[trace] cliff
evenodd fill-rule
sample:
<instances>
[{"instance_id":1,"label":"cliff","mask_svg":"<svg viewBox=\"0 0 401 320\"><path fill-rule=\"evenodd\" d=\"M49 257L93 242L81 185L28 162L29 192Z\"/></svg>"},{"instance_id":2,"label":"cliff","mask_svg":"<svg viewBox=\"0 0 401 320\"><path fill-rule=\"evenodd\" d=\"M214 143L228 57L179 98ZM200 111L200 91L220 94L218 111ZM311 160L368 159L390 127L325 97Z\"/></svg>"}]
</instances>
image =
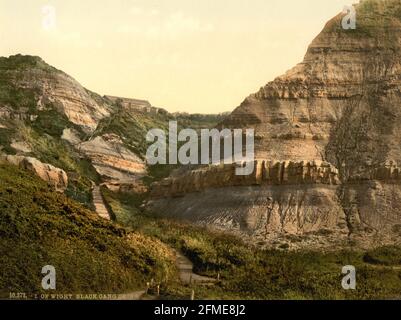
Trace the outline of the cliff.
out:
<instances>
[{"instance_id":1,"label":"cliff","mask_svg":"<svg viewBox=\"0 0 401 320\"><path fill-rule=\"evenodd\" d=\"M152 198L148 205L154 212L163 212L165 216L174 217L240 234L251 241L275 247L284 241L290 248L313 247L329 247L343 245L371 246L398 243L401 218L399 205L401 197L400 170L397 165L401 163L401 14L401 2L397 0L366 0L356 5L357 29L344 31L341 24L344 14L340 14L330 20L310 45L302 62L249 96L217 128L255 129L255 147L256 159L267 159L256 163L254 175L245 178L235 177L230 166L183 170L153 187Z\"/></svg>"},{"instance_id":2,"label":"cliff","mask_svg":"<svg viewBox=\"0 0 401 320\"><path fill-rule=\"evenodd\" d=\"M357 30L343 30L341 24L343 14L338 15L328 22L322 31L311 43L303 61L285 74L264 86L257 92L249 96L220 126L231 128L255 128L258 140L256 147L257 158L266 159L281 159L297 161L301 159L327 161L338 167L345 165L354 166L354 161L364 164L370 161L381 164L388 160L400 163L401 153L399 141L400 133L400 101L399 91L400 87L401 66L398 62L401 56L401 22L399 14L400 2L395 0L383 1L369 0L356 5L357 17ZM340 150L349 155L347 160L344 155L339 155ZM346 127L349 132L343 132Z\"/></svg>"},{"instance_id":3,"label":"cliff","mask_svg":"<svg viewBox=\"0 0 401 320\"><path fill-rule=\"evenodd\" d=\"M165 179L161 182L153 185L151 196L155 198L160 197L177 196L184 195L188 193L203 191L210 188L221 188L235 186L253 186L257 185L261 186L270 185L303 185L322 184L335 185L339 183L337 170L328 163L318 162L291 162L279 162L258 160L254 162L255 169L252 175L246 176L237 176L235 171L237 164L215 166L211 166L189 171L188 173L170 177Z\"/></svg>"},{"instance_id":4,"label":"cliff","mask_svg":"<svg viewBox=\"0 0 401 320\"><path fill-rule=\"evenodd\" d=\"M131 137L145 142L145 133L119 131L123 119L118 118L121 113L132 119L131 123L143 130L143 122L150 117L161 118L163 122L166 116L158 109L151 107L150 103L140 100L103 97L86 89L70 76L46 63L40 57L17 55L6 58L0 58L0 151L5 154L28 158L38 162L44 162L61 169L70 177L70 193L79 200L85 198L89 201L92 181L108 183L118 189L120 184L127 188L127 184L136 185L147 172L143 157L143 147L131 142Z\"/></svg>"},{"instance_id":5,"label":"cliff","mask_svg":"<svg viewBox=\"0 0 401 320\"><path fill-rule=\"evenodd\" d=\"M30 57L19 55L8 58L1 58L0 63L0 84L3 88L3 94L0 104L1 116L6 117L15 117L15 114L25 115L19 118L35 116L38 111L54 108L59 112L65 115L71 123L78 125L86 132L93 132L96 128L98 121L103 118L109 115L109 107L105 104L95 99L91 92L85 89L75 80L63 72L56 69L48 65L39 57Z\"/></svg>"}]
</instances>

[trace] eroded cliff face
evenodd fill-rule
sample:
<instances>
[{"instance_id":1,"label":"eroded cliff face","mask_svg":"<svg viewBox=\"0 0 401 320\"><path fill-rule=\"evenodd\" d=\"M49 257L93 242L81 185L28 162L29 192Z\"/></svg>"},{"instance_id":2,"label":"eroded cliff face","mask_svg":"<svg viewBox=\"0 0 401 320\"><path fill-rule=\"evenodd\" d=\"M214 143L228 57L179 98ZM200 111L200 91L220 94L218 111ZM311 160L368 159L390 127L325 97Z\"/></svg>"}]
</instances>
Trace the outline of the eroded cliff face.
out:
<instances>
[{"instance_id":1,"label":"eroded cliff face","mask_svg":"<svg viewBox=\"0 0 401 320\"><path fill-rule=\"evenodd\" d=\"M48 109L50 106L66 116L70 122L79 126L88 133L93 132L96 128L99 120L110 115L110 111L109 107L99 99L95 99L95 95L82 87L78 82L68 75L61 71L49 66L42 60L38 57L31 57L28 65L19 64L18 67L1 70L1 81L8 84L8 86L13 86L15 90L25 92L32 101L30 108L20 108L5 104L1 105L0 108L3 112L3 116L13 116L20 115L20 118L29 118L34 119L36 112ZM8 59L15 59L15 63L19 63L19 60L28 58L21 56L15 56Z\"/></svg>"},{"instance_id":2,"label":"eroded cliff face","mask_svg":"<svg viewBox=\"0 0 401 320\"><path fill-rule=\"evenodd\" d=\"M78 150L89 158L97 171L102 177L104 182L111 184L131 184L140 183L138 180L146 174L146 167L145 162L134 153L125 147L120 137L114 134L106 134L95 138L77 145Z\"/></svg>"},{"instance_id":3,"label":"eroded cliff face","mask_svg":"<svg viewBox=\"0 0 401 320\"><path fill-rule=\"evenodd\" d=\"M220 165L216 166L212 165L193 170L167 178L153 186L151 196L154 198L183 196L188 193L198 192L213 188L221 188L235 186L297 185L307 185L320 184L335 185L339 183L337 169L327 163L320 161L282 162L258 160L254 162L254 169L252 174L247 176L240 176L236 175L237 164Z\"/></svg>"},{"instance_id":4,"label":"eroded cliff face","mask_svg":"<svg viewBox=\"0 0 401 320\"><path fill-rule=\"evenodd\" d=\"M385 155L389 160L400 161L400 129L393 125L400 121L400 91L400 43L401 39L400 18L394 6L399 9L400 5L399 1L367 1L357 7L357 30L343 30L341 26L342 15L333 18L316 38L309 47L303 62L260 89L257 93L251 95L222 123L222 127L235 128L255 128L258 139L256 147L257 158L287 160L326 160L326 147L333 136L332 127L350 113L349 108L353 107L352 113L358 113L352 121L356 125L357 120L364 120L371 135L377 134L382 144L389 143L389 152ZM381 132L374 126L373 121L385 128L387 132ZM379 114L374 112L377 108L381 109Z\"/></svg>"},{"instance_id":5,"label":"eroded cliff face","mask_svg":"<svg viewBox=\"0 0 401 320\"><path fill-rule=\"evenodd\" d=\"M398 165L401 160L401 2L394 0L366 0L357 5L357 30L344 30L341 25L342 13L330 20L309 47L303 62L249 96L219 127L224 128L254 128L256 135L255 150L257 159L266 159L264 163L294 163L293 167L282 172L291 172L285 183L257 183L254 174L239 183L229 169L198 169L155 185L150 206L154 211L227 230L232 229L255 242L260 240L270 247L284 245L296 248L306 246L325 247L337 245L341 242L369 246L398 242L401 219L398 206L401 191ZM323 163L327 163L328 174L319 180L309 179L306 184L304 178L305 163ZM261 176L257 165L255 174Z\"/></svg>"},{"instance_id":6,"label":"eroded cliff face","mask_svg":"<svg viewBox=\"0 0 401 320\"><path fill-rule=\"evenodd\" d=\"M288 162L259 161L255 161L255 170L251 176L235 176L236 165L227 165L204 167L188 171L182 171L153 185L148 208L170 218L178 218L202 225L238 234L251 242L274 247L286 247L297 249L308 247L321 248L333 248L351 245L365 248L400 242L401 218L401 181L400 168L390 162L380 168L375 168L345 183L340 181L338 170L328 163L316 161Z\"/></svg>"},{"instance_id":7,"label":"eroded cliff face","mask_svg":"<svg viewBox=\"0 0 401 320\"><path fill-rule=\"evenodd\" d=\"M71 77L63 72L47 64L40 57L17 55L6 58L0 58L0 123L2 131L0 133L0 151L5 154L16 154L21 157L53 159L55 163L60 163L59 159L66 160L62 164L67 171L74 170L80 166L81 158L89 162L89 166L94 168L101 178L101 182L112 184L118 190L121 184L125 188L130 185L136 186L141 178L147 171L139 150L135 150L135 146L128 146L125 142L128 138L119 132L103 134L96 131L102 123L108 122L120 109L113 99L103 97L86 89ZM51 146L57 145L61 150L47 150L43 145L44 141ZM147 112L143 109L137 110L134 105L132 110L128 108L125 112L130 113ZM71 176L86 175L82 170L77 170L81 172L68 172ZM38 149L36 141L39 136L41 145ZM87 174L93 180L94 174ZM30 133L21 135L21 131ZM114 98L119 101L124 98ZM70 155L66 156L67 151Z\"/></svg>"}]
</instances>

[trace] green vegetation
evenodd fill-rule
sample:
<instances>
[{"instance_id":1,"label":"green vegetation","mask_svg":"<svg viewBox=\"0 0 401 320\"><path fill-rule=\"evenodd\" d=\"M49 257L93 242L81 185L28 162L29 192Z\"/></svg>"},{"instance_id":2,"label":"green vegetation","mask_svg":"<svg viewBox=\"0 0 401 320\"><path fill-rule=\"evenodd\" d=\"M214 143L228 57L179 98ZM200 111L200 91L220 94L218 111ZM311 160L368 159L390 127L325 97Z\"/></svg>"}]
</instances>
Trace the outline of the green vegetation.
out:
<instances>
[{"instance_id":1,"label":"green vegetation","mask_svg":"<svg viewBox=\"0 0 401 320\"><path fill-rule=\"evenodd\" d=\"M350 37L355 39L358 41L375 40L375 43L382 49L395 49L398 45L396 33L392 31L399 26L401 18L401 6L399 0L364 0L355 6L356 8L356 29L343 30L341 23L344 15L340 15L329 22L328 26L323 32L329 33L334 31L337 32L339 37Z\"/></svg>"},{"instance_id":2,"label":"green vegetation","mask_svg":"<svg viewBox=\"0 0 401 320\"><path fill-rule=\"evenodd\" d=\"M205 128L213 128L224 118L225 114L215 115L188 114L182 113L171 114L163 113L155 114L132 110L127 110L117 104L113 107L117 109L110 117L101 121L95 133L95 136L107 133L114 133L124 138L124 143L128 148L139 156L143 158L145 157L148 144L145 139L148 131L155 128L164 130L168 134L168 129L169 121L177 121L179 128L191 128L197 130Z\"/></svg>"},{"instance_id":3,"label":"green vegetation","mask_svg":"<svg viewBox=\"0 0 401 320\"><path fill-rule=\"evenodd\" d=\"M71 145L64 141L58 136L53 136L46 133L45 128L35 125L31 127L20 121L15 123L16 132L13 137L25 142L31 147L32 151L29 155L38 159L43 163L47 163L64 170L68 174L69 180L69 184L66 194L72 198L91 208L92 199L91 196L92 181L97 183L101 180L89 160L81 158Z\"/></svg>"},{"instance_id":4,"label":"green vegetation","mask_svg":"<svg viewBox=\"0 0 401 320\"><path fill-rule=\"evenodd\" d=\"M44 71L53 72L59 72L57 69L49 65L40 58L41 57L35 56L17 54L9 57L9 58L4 57L0 57L0 71L14 70L37 69Z\"/></svg>"},{"instance_id":5,"label":"green vegetation","mask_svg":"<svg viewBox=\"0 0 401 320\"><path fill-rule=\"evenodd\" d=\"M68 120L67 116L58 112L54 108L50 107L43 111L37 112L37 119L32 123L32 127L37 133L42 135L45 134L49 135L53 137L61 137L63 133L64 129L74 127L75 131L81 133L81 139L83 136L83 134L78 126L74 125Z\"/></svg>"},{"instance_id":6,"label":"green vegetation","mask_svg":"<svg viewBox=\"0 0 401 320\"><path fill-rule=\"evenodd\" d=\"M17 71L29 69L30 70L38 70L48 72L61 72L47 64L40 58L31 56L16 55L8 58L0 57L0 101L3 105L11 107L15 110L19 110L23 113L29 112L33 114L36 110L36 106L40 92L40 90L38 89L23 88L14 86L10 80L10 71ZM17 72L17 77L19 76Z\"/></svg>"},{"instance_id":7,"label":"green vegetation","mask_svg":"<svg viewBox=\"0 0 401 320\"><path fill-rule=\"evenodd\" d=\"M401 251L399 247L393 246L387 246L380 248L371 250L365 253L363 260L368 263L376 265L393 266L401 266Z\"/></svg>"},{"instance_id":8,"label":"green vegetation","mask_svg":"<svg viewBox=\"0 0 401 320\"><path fill-rule=\"evenodd\" d=\"M121 108L109 118L107 118L101 121L95 133L95 136L107 133L114 133L124 138L124 144L132 151L143 158L145 157L147 148L148 146L145 138L148 131L155 128L159 128L166 131L168 124L168 119L164 116L149 114L136 111L128 111Z\"/></svg>"},{"instance_id":9,"label":"green vegetation","mask_svg":"<svg viewBox=\"0 0 401 320\"><path fill-rule=\"evenodd\" d=\"M4 128L0 128L0 150L8 155L17 153L11 146L13 140L25 142L33 151L25 155L34 157L43 162L65 170L69 177L69 184L66 194L72 198L84 204L89 208L92 208L91 190L92 182L98 183L100 178L91 164L89 160L81 158L70 144L61 139L64 128L72 128L84 138L84 134L80 128L68 121L67 116L57 111L51 103L46 105L42 110L38 110L37 105L41 90L23 88L14 86L13 76L18 79L26 74L15 71L28 70L35 72L59 73L62 72L48 65L39 57L17 55L6 58L0 58L0 100L0 104L7 107L11 113L11 118L1 122ZM35 118L33 122L31 116Z\"/></svg>"},{"instance_id":10,"label":"green vegetation","mask_svg":"<svg viewBox=\"0 0 401 320\"><path fill-rule=\"evenodd\" d=\"M158 218L140 210L141 197L117 194L107 190L104 194L119 222L128 225L133 229L149 236L158 238L163 242L183 252L194 264L197 273L215 278L220 275L220 282L213 286L203 286L199 285L185 286L177 282L172 282L162 288L166 299L187 299L194 288L197 299L358 299L385 299L400 298L401 286L401 247L385 247L365 252L348 249L330 252L306 251L293 252L285 250L263 250L245 243L234 236L216 232L207 229ZM342 267L346 265L354 265L357 270L357 291L346 291L341 288Z\"/></svg>"},{"instance_id":11,"label":"green vegetation","mask_svg":"<svg viewBox=\"0 0 401 320\"><path fill-rule=\"evenodd\" d=\"M6 128L8 127L2 128L0 127L0 150L8 154L15 154L15 150L10 146L11 144L12 138L15 133L16 132L12 129Z\"/></svg>"},{"instance_id":12,"label":"green vegetation","mask_svg":"<svg viewBox=\"0 0 401 320\"><path fill-rule=\"evenodd\" d=\"M197 130L216 127L219 123L223 121L224 119L230 113L215 114L213 115L201 114L176 113L172 115L172 120L176 120L181 128L191 128Z\"/></svg>"},{"instance_id":13,"label":"green vegetation","mask_svg":"<svg viewBox=\"0 0 401 320\"><path fill-rule=\"evenodd\" d=\"M0 164L0 270L0 297L7 297L10 292L41 293L42 267L49 264L56 266L57 276L57 293L122 293L144 288L145 282L153 278L159 281L173 277L175 269L169 249L160 242L139 233L129 233L124 229L101 219L95 214L62 194L55 193L46 183L29 173L8 165Z\"/></svg>"}]
</instances>

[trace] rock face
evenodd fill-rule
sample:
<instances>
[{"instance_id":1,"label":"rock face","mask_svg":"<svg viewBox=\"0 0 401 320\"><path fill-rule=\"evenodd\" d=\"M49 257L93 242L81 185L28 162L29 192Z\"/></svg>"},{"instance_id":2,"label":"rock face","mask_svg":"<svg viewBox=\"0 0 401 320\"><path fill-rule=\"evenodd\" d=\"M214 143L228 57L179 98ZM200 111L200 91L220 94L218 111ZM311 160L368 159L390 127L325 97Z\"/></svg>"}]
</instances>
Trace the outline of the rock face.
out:
<instances>
[{"instance_id":1,"label":"rock face","mask_svg":"<svg viewBox=\"0 0 401 320\"><path fill-rule=\"evenodd\" d=\"M130 124L122 123L125 119L117 118L121 112L138 120L137 127L143 127L140 115L149 114L156 117L162 110L151 106L149 102L140 100L111 97L103 97L84 88L70 76L45 63L40 57L16 55L8 58L0 58L0 123L3 129L0 149L8 153L17 153L22 156L31 156L39 158L54 159L58 166L62 162L63 168L68 168L68 174L75 177L80 175L93 180L92 170L88 170L88 177L82 168L82 158L89 166L93 166L107 184L118 190L122 185L124 189L135 189L132 185L138 185L139 190L144 187L138 180L147 172L138 144L130 144L128 138L119 128L123 125L130 128ZM43 139L52 146L57 145L60 149L60 155L57 149L48 151L43 145ZM33 139L42 138L39 145L34 146L27 143L27 136ZM102 129L112 122L112 128L103 134ZM145 140L145 136L140 136L137 140Z\"/></svg>"},{"instance_id":2,"label":"rock face","mask_svg":"<svg viewBox=\"0 0 401 320\"><path fill-rule=\"evenodd\" d=\"M249 96L219 127L224 128L255 128L255 159L266 159L264 163L275 164L266 168L257 161L255 174L239 182L239 178L232 175L231 168L196 169L171 178L153 186L153 198L149 205L153 211L238 233L254 242L263 241L267 246L312 247L330 247L346 243L367 246L399 242L401 215L399 208L401 195L400 172L397 165L401 163L401 2L397 0L365 0L356 6L357 30L344 30L341 23L344 15L340 14L328 22L322 31L309 46L303 62ZM325 163L325 170L319 166L305 175L305 163Z\"/></svg>"},{"instance_id":3,"label":"rock face","mask_svg":"<svg viewBox=\"0 0 401 320\"><path fill-rule=\"evenodd\" d=\"M120 137L114 134L105 134L82 143L77 146L81 153L85 154L91 161L97 171L102 177L104 181L110 184L116 183L121 184L133 184L146 174L146 167L145 162L134 153L125 147Z\"/></svg>"},{"instance_id":4,"label":"rock face","mask_svg":"<svg viewBox=\"0 0 401 320\"><path fill-rule=\"evenodd\" d=\"M18 67L11 69L2 70L1 75L1 81L6 82L18 89L29 93L36 102L35 110L45 110L50 104L66 116L70 122L79 126L87 132L93 132L96 128L99 120L109 115L110 113L107 105L96 99L92 93L85 89L76 81L71 77L63 72L49 66L38 57L31 57L29 63L26 67ZM11 110L10 106L0 106L0 116L24 119L31 117L30 112L33 110ZM22 59L28 60L26 57L17 55L9 58L15 61L16 65Z\"/></svg>"},{"instance_id":5,"label":"rock face","mask_svg":"<svg viewBox=\"0 0 401 320\"><path fill-rule=\"evenodd\" d=\"M52 186L58 191L63 192L65 191L68 185L68 177L66 173L61 169L55 167L51 165L43 163L38 160L34 158L21 156L16 156L9 155L3 156L0 159L10 164L18 166L23 169L28 170L34 173L38 176L43 180L47 182Z\"/></svg>"},{"instance_id":6,"label":"rock face","mask_svg":"<svg viewBox=\"0 0 401 320\"><path fill-rule=\"evenodd\" d=\"M222 127L235 128L255 128L257 137L256 157L261 159L298 160L322 160L335 161L328 153L327 146L334 141L336 125L348 121L350 131L360 129L361 139L365 138L376 147L378 143L386 144L388 151L381 156L381 161L392 160L399 163L401 159L400 144L400 126L393 125L400 122L400 88L401 66L399 62L401 54L401 21L397 13L400 6L399 1L378 1L370 0L356 6L358 23L356 30L343 30L341 26L342 15L337 16L327 23L324 29L313 41L309 47L303 62L260 89L257 93L251 95L222 123ZM365 128L355 128L359 120L365 120ZM378 125L383 126L381 131Z\"/></svg>"},{"instance_id":7,"label":"rock face","mask_svg":"<svg viewBox=\"0 0 401 320\"><path fill-rule=\"evenodd\" d=\"M304 162L278 162L258 160L254 164L254 173L248 176L237 176L235 172L237 164L215 166L211 166L189 171L188 173L170 177L165 179L160 183L155 184L152 189L152 197L154 198L183 196L188 193L198 192L206 190L210 188L221 188L235 186L264 186L269 185L273 186L278 185L307 185L320 184L335 185L339 183L337 169L327 163L321 161L311 162L306 161Z\"/></svg>"}]
</instances>

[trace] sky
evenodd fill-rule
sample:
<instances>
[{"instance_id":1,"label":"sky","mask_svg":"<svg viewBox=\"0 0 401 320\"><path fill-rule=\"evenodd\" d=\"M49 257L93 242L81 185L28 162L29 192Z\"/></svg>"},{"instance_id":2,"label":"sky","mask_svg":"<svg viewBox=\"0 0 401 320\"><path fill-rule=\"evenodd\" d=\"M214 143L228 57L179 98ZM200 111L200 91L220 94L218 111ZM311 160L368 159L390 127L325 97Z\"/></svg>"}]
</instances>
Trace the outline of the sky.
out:
<instances>
[{"instance_id":1,"label":"sky","mask_svg":"<svg viewBox=\"0 0 401 320\"><path fill-rule=\"evenodd\" d=\"M111 95L149 100L154 106L162 107L171 112L212 113L231 111L248 96L301 61L309 44L320 32L328 20L342 11L343 7L359 1L341 0L46 0L0 0L0 57L20 53L40 56L48 63L68 73L87 88L102 95Z\"/></svg>"}]
</instances>

